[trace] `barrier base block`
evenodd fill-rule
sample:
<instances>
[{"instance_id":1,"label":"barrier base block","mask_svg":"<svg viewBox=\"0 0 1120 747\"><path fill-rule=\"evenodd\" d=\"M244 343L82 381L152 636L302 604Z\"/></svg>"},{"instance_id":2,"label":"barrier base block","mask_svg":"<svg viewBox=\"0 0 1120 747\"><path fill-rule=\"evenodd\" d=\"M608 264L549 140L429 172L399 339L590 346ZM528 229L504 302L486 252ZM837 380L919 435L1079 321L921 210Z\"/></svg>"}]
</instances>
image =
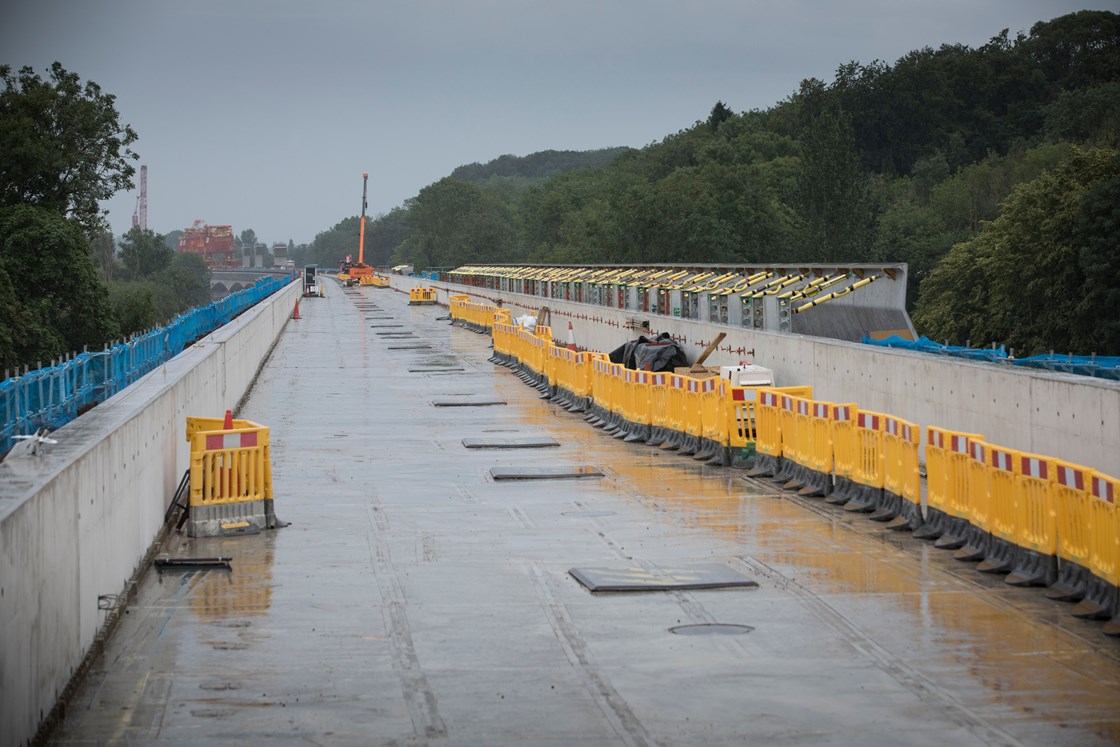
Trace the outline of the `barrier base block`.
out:
<instances>
[{"instance_id":1,"label":"barrier base block","mask_svg":"<svg viewBox=\"0 0 1120 747\"><path fill-rule=\"evenodd\" d=\"M807 497L825 497L830 492L831 486L831 476L806 468L802 476L806 484L797 491L799 495Z\"/></svg>"},{"instance_id":2,"label":"barrier base block","mask_svg":"<svg viewBox=\"0 0 1120 747\"><path fill-rule=\"evenodd\" d=\"M880 492L879 497L873 507L874 509L868 518L873 521L882 522L887 522L892 521L898 516L901 511L902 500L900 496L884 489Z\"/></svg>"},{"instance_id":3,"label":"barrier base block","mask_svg":"<svg viewBox=\"0 0 1120 747\"><path fill-rule=\"evenodd\" d=\"M1047 598L1055 601L1078 602L1085 597L1091 574L1085 566L1061 558L1059 566L1057 580L1043 593Z\"/></svg>"},{"instance_id":4,"label":"barrier base block","mask_svg":"<svg viewBox=\"0 0 1120 747\"><path fill-rule=\"evenodd\" d=\"M853 494L851 499L843 505L843 510L850 512L870 513L874 510L882 492L881 488L875 488L857 483L853 483Z\"/></svg>"},{"instance_id":5,"label":"barrier base block","mask_svg":"<svg viewBox=\"0 0 1120 747\"><path fill-rule=\"evenodd\" d=\"M1092 574L1087 585L1085 596L1080 602L1075 605L1071 612L1075 617L1086 619L1108 619L1116 615L1117 607L1120 602L1120 590L1114 585Z\"/></svg>"},{"instance_id":6,"label":"barrier base block","mask_svg":"<svg viewBox=\"0 0 1120 747\"><path fill-rule=\"evenodd\" d=\"M1053 583L1057 577L1057 557L1026 548L1017 548L1013 570L1005 577L1005 583L1017 587L1040 586L1047 586Z\"/></svg>"},{"instance_id":7,"label":"barrier base block","mask_svg":"<svg viewBox=\"0 0 1120 747\"><path fill-rule=\"evenodd\" d=\"M923 524L923 520L920 506L905 499L899 496L899 511L897 516L886 525L888 529L896 531L911 531L916 529Z\"/></svg>"},{"instance_id":8,"label":"barrier base block","mask_svg":"<svg viewBox=\"0 0 1120 747\"><path fill-rule=\"evenodd\" d=\"M945 529L941 535L934 541L934 546L939 549L956 550L964 546L966 542L966 536L968 529L972 524L965 519L947 515Z\"/></svg>"},{"instance_id":9,"label":"barrier base block","mask_svg":"<svg viewBox=\"0 0 1120 747\"><path fill-rule=\"evenodd\" d=\"M758 453L756 452L753 458L754 463L753 466L747 474L748 477L769 477L775 474L780 468L780 457L776 457L771 455Z\"/></svg>"},{"instance_id":10,"label":"barrier base block","mask_svg":"<svg viewBox=\"0 0 1120 747\"><path fill-rule=\"evenodd\" d=\"M194 506L190 506L187 527L189 537L213 537L257 534L269 524L266 515L265 500L242 501L242 502Z\"/></svg>"},{"instance_id":11,"label":"barrier base block","mask_svg":"<svg viewBox=\"0 0 1120 747\"><path fill-rule=\"evenodd\" d=\"M855 485L850 478L837 476L834 481L833 489L825 499L826 503L842 506L846 504L850 501L854 494Z\"/></svg>"},{"instance_id":12,"label":"barrier base block","mask_svg":"<svg viewBox=\"0 0 1120 747\"><path fill-rule=\"evenodd\" d=\"M730 466L735 469L745 469L752 472L756 467L757 459L757 454L754 448L746 447L742 448L732 447L730 450Z\"/></svg>"},{"instance_id":13,"label":"barrier base block","mask_svg":"<svg viewBox=\"0 0 1120 747\"><path fill-rule=\"evenodd\" d=\"M954 552L954 559L966 562L976 562L984 560L989 555L991 544L991 534L970 523L965 533L965 544Z\"/></svg>"},{"instance_id":14,"label":"barrier base block","mask_svg":"<svg viewBox=\"0 0 1120 747\"><path fill-rule=\"evenodd\" d=\"M990 541L990 549L988 554L985 558L977 567L980 572L998 574L1009 573L1014 567L1017 547L1008 541L993 535Z\"/></svg>"},{"instance_id":15,"label":"barrier base block","mask_svg":"<svg viewBox=\"0 0 1120 747\"><path fill-rule=\"evenodd\" d=\"M651 430L649 424L638 424L633 426L624 439L625 442L631 443L648 441Z\"/></svg>"}]
</instances>

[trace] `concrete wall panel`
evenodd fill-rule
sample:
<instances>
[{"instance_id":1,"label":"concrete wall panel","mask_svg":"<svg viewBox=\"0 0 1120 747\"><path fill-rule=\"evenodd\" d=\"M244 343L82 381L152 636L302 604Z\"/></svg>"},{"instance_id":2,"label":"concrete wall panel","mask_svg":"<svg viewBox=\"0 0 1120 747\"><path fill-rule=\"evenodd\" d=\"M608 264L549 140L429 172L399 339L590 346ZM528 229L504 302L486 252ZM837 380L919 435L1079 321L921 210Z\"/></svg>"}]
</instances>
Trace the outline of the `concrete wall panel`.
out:
<instances>
[{"instance_id":1,"label":"concrete wall panel","mask_svg":"<svg viewBox=\"0 0 1120 747\"><path fill-rule=\"evenodd\" d=\"M98 609L99 596L121 594L159 531L166 508L190 460L184 425L187 415L220 416L245 394L266 354L288 320L301 287L293 283L123 391L52 434L59 444L42 446L38 455L14 451L0 466L0 704L0 744L25 744L31 739L91 647L108 613Z\"/></svg>"},{"instance_id":2,"label":"concrete wall panel","mask_svg":"<svg viewBox=\"0 0 1120 747\"><path fill-rule=\"evenodd\" d=\"M464 293L492 303L499 300L516 315L534 314L545 304L553 311L554 335L565 340L568 319L572 319L578 346L607 353L638 334L625 326L627 320L648 320L651 335L663 331L682 338L682 347L693 360L702 349L698 342L712 339L720 330L728 334L721 346L754 350L754 357L724 350L711 354L708 365L731 365L746 357L773 370L780 385L810 384L819 399L839 402L856 401L861 407L901 417L923 426L932 425L981 434L997 445L1063 458L1120 477L1120 383L1103 380L867 346L844 341L774 333L561 301L395 276L390 277L394 288L405 292L412 285L438 285L443 304L450 294Z\"/></svg>"}]
</instances>

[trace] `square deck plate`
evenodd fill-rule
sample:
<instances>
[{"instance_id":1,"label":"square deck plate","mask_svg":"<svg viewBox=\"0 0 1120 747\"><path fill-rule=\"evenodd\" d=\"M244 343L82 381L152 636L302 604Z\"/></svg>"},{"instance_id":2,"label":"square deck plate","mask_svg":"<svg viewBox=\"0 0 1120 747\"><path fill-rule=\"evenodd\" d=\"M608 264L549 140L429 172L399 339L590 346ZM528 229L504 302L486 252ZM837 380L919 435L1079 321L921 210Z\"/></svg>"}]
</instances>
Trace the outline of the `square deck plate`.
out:
<instances>
[{"instance_id":1,"label":"square deck plate","mask_svg":"<svg viewBox=\"0 0 1120 747\"><path fill-rule=\"evenodd\" d=\"M490 398L474 397L467 396L458 398L445 398L437 399L432 401L433 406L438 407L468 407L483 406L506 405L507 403L503 400L498 400Z\"/></svg>"},{"instance_id":2,"label":"square deck plate","mask_svg":"<svg viewBox=\"0 0 1120 747\"><path fill-rule=\"evenodd\" d=\"M602 477L603 473L597 467L582 465L564 467L494 467L490 469L491 476L495 481L516 480L568 479L596 477Z\"/></svg>"},{"instance_id":3,"label":"square deck plate","mask_svg":"<svg viewBox=\"0 0 1120 747\"><path fill-rule=\"evenodd\" d=\"M599 566L571 568L569 574L591 591L654 591L752 587L757 587L758 583L722 563L679 564L647 567L630 563L617 563Z\"/></svg>"},{"instance_id":4,"label":"square deck plate","mask_svg":"<svg viewBox=\"0 0 1120 747\"><path fill-rule=\"evenodd\" d=\"M469 449L505 449L538 448L560 446L559 442L549 437L528 437L524 438L464 438L462 442L463 446Z\"/></svg>"}]
</instances>

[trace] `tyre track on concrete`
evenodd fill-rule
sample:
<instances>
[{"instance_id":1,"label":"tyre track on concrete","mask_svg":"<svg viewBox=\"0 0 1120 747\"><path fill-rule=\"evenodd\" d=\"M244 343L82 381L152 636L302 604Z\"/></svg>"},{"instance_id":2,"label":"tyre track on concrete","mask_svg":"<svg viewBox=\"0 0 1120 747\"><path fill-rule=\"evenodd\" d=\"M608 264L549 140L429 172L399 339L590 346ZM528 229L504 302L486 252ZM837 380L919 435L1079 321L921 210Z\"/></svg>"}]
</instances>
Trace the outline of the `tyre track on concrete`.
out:
<instances>
[{"instance_id":1,"label":"tyre track on concrete","mask_svg":"<svg viewBox=\"0 0 1120 747\"><path fill-rule=\"evenodd\" d=\"M650 747L657 744L625 700L608 679L593 663L583 639L565 607L553 590L549 576L533 563L530 567L534 584L546 616L570 663L581 679L585 688L621 740L632 747Z\"/></svg>"},{"instance_id":2,"label":"tyre track on concrete","mask_svg":"<svg viewBox=\"0 0 1120 747\"><path fill-rule=\"evenodd\" d=\"M816 594L757 558L736 557L731 560L738 565L768 579L777 587L794 595L818 619L839 634L850 646L882 671L916 696L921 702L942 712L949 720L965 729L986 744L1022 747L1022 743L1009 733L989 722L932 680L881 645Z\"/></svg>"},{"instance_id":3,"label":"tyre track on concrete","mask_svg":"<svg viewBox=\"0 0 1120 747\"><path fill-rule=\"evenodd\" d=\"M370 526L368 537L371 561L382 600L389 643L394 668L401 678L403 696L417 737L429 739L447 737L447 728L439 712L435 693L428 682L417 655L406 610L405 595L391 561L386 535L389 528L388 521L380 502L372 496L368 510Z\"/></svg>"}]
</instances>

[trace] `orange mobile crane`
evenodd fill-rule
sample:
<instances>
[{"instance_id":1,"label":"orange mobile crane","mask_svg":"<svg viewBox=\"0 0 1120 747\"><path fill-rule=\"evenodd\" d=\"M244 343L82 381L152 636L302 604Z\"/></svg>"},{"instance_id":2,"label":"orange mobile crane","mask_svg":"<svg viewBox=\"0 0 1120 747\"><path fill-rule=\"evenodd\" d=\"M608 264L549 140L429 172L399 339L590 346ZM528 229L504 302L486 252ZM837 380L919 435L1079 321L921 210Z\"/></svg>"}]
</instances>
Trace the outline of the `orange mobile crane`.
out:
<instances>
[{"instance_id":1,"label":"orange mobile crane","mask_svg":"<svg viewBox=\"0 0 1120 747\"><path fill-rule=\"evenodd\" d=\"M364 263L364 242L365 216L367 205L367 187L368 173L363 173L363 189L359 241L359 252L358 261L349 265L348 272L348 277L344 284L351 286L356 283L364 285L371 284L374 277L374 271L372 267Z\"/></svg>"}]
</instances>

